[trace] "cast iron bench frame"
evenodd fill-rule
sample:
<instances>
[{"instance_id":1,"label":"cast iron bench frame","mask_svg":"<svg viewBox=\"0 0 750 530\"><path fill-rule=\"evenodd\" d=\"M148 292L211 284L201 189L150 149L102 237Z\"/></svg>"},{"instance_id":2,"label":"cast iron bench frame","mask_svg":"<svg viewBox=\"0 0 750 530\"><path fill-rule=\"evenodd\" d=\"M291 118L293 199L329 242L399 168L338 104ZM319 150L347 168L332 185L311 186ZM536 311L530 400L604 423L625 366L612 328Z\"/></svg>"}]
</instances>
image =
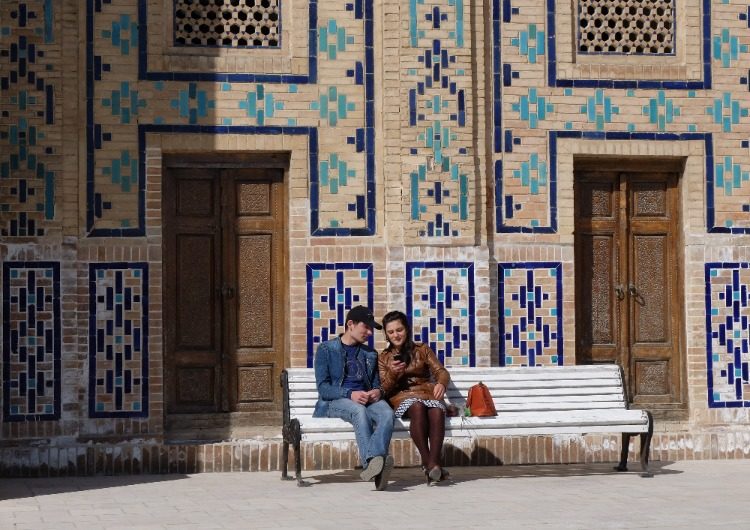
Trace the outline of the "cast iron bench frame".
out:
<instances>
[{"instance_id":1,"label":"cast iron bench frame","mask_svg":"<svg viewBox=\"0 0 750 530\"><path fill-rule=\"evenodd\" d=\"M642 477L653 476L648 468L650 445L653 433L653 416L648 410L630 409L621 368L614 364L553 367L527 367L449 368L451 379L445 399L462 409L470 387L480 381L489 387L499 416L489 418L467 417L446 417L446 438L513 435L539 435L605 433L622 432L621 462L613 469L626 472L630 437L639 434ZM287 469L290 444L295 449L295 478L300 486L305 484L301 476L301 442L355 440L351 424L334 418L312 418L312 412L318 397L313 368L291 368L283 371L280 378L283 391L283 413L282 480L289 480ZM409 436L407 419L395 419L393 438L405 438Z\"/></svg>"}]
</instances>

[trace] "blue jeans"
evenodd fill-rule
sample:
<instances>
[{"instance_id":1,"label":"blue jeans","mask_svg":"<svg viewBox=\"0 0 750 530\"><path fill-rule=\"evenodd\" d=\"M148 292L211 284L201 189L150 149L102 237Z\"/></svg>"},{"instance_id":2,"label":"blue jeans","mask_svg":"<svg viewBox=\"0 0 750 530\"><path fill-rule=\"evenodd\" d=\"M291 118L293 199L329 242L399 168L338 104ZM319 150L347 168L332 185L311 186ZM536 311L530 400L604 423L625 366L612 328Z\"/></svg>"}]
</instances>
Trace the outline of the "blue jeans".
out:
<instances>
[{"instance_id":1,"label":"blue jeans","mask_svg":"<svg viewBox=\"0 0 750 530\"><path fill-rule=\"evenodd\" d=\"M343 419L353 425L358 446L360 461L363 467L367 468L367 463L373 456L387 456L393 429L394 421L394 412L384 399L364 406L347 398L333 400L329 402L328 417Z\"/></svg>"}]
</instances>

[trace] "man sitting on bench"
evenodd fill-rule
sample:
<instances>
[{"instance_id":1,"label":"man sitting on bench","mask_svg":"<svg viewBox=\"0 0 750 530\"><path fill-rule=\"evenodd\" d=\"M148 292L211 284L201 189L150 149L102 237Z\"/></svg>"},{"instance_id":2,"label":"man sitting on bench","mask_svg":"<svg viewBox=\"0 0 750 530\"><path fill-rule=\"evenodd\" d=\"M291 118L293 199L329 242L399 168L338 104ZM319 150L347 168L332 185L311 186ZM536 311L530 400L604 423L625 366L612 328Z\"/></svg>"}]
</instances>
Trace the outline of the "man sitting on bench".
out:
<instances>
[{"instance_id":1,"label":"man sitting on bench","mask_svg":"<svg viewBox=\"0 0 750 530\"><path fill-rule=\"evenodd\" d=\"M372 313L366 306L355 306L346 315L344 334L320 344L315 355L314 364L315 378L319 396L313 415L315 417L341 418L353 425L358 446L359 455L363 470L360 476L365 482L375 479L376 489L381 491L387 487L387 481L394 464L393 457L388 455L394 421L393 411L386 401L382 400L383 392L380 386L377 352L364 343L373 334L373 328L382 329L381 325L376 322Z\"/></svg>"}]
</instances>

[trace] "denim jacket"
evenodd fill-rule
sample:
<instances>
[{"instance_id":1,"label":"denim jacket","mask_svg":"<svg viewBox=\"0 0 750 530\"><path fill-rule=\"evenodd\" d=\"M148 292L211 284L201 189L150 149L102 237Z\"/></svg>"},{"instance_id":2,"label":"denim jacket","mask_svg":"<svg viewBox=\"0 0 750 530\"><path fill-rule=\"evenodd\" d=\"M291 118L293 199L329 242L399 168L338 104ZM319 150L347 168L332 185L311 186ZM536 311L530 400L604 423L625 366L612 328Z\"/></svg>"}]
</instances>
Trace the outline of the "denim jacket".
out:
<instances>
[{"instance_id":1,"label":"denim jacket","mask_svg":"<svg viewBox=\"0 0 750 530\"><path fill-rule=\"evenodd\" d=\"M341 339L337 337L320 344L315 355L314 364L316 383L319 395L313 414L314 417L327 417L329 402L340 398L350 398L351 390L343 387L345 373L346 355ZM361 344L357 354L364 357L366 368L364 384L367 390L381 387L378 368L377 352L365 344Z\"/></svg>"}]
</instances>

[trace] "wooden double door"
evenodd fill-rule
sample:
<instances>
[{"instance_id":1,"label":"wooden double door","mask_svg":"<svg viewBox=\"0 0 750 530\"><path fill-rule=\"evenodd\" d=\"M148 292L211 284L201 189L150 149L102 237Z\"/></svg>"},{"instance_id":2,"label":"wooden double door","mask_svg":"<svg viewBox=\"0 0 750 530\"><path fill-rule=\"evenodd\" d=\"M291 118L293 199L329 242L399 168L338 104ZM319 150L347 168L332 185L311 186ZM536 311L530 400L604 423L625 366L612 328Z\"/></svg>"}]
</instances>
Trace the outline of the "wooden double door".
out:
<instances>
[{"instance_id":1,"label":"wooden double door","mask_svg":"<svg viewBox=\"0 0 750 530\"><path fill-rule=\"evenodd\" d=\"M203 424L219 426L205 421L205 416L220 413L241 413L246 425L274 423L280 416L279 375L284 366L285 316L285 247L283 170L275 169L166 166L163 193L165 288L165 387L167 415L193 414L196 419L203 413Z\"/></svg>"},{"instance_id":2,"label":"wooden double door","mask_svg":"<svg viewBox=\"0 0 750 530\"><path fill-rule=\"evenodd\" d=\"M661 416L679 416L683 409L682 290L680 260L678 256L679 199L678 172L669 164L629 164L624 162L611 169L599 162L576 164L575 180L575 211L576 355L577 364L617 362L622 365L630 399L635 405L654 410Z\"/></svg>"}]
</instances>

